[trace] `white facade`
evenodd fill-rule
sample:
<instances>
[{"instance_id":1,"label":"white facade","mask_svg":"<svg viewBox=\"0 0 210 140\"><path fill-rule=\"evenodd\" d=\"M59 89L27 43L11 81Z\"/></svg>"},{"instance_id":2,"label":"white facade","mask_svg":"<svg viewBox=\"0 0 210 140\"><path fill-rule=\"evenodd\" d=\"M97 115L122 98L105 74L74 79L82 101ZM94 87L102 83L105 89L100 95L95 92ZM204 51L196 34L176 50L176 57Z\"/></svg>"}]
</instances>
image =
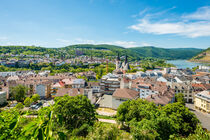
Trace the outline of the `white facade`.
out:
<instances>
[{"instance_id":1,"label":"white facade","mask_svg":"<svg viewBox=\"0 0 210 140\"><path fill-rule=\"evenodd\" d=\"M183 83L183 81L177 77L173 78L175 79L177 83Z\"/></svg>"},{"instance_id":2,"label":"white facade","mask_svg":"<svg viewBox=\"0 0 210 140\"><path fill-rule=\"evenodd\" d=\"M84 88L85 84L85 80L83 79L75 79L74 81L73 79L72 88Z\"/></svg>"},{"instance_id":3,"label":"white facade","mask_svg":"<svg viewBox=\"0 0 210 140\"><path fill-rule=\"evenodd\" d=\"M37 85L36 86L36 93L40 95L41 98L44 98L46 95L46 88L48 88L44 85L41 84Z\"/></svg>"},{"instance_id":4,"label":"white facade","mask_svg":"<svg viewBox=\"0 0 210 140\"><path fill-rule=\"evenodd\" d=\"M157 78L157 81L162 82L168 82L164 77L161 77Z\"/></svg>"},{"instance_id":5,"label":"white facade","mask_svg":"<svg viewBox=\"0 0 210 140\"><path fill-rule=\"evenodd\" d=\"M140 98L144 99L151 95L159 93L156 91L154 91L150 89L145 89L141 88L137 90L141 93L139 94Z\"/></svg>"},{"instance_id":6,"label":"white facade","mask_svg":"<svg viewBox=\"0 0 210 140\"><path fill-rule=\"evenodd\" d=\"M16 74L16 72L0 72L0 76L4 77L9 76L15 76Z\"/></svg>"},{"instance_id":7,"label":"white facade","mask_svg":"<svg viewBox=\"0 0 210 140\"><path fill-rule=\"evenodd\" d=\"M204 66L200 65L199 68L200 69L206 70L210 70L210 66Z\"/></svg>"},{"instance_id":8,"label":"white facade","mask_svg":"<svg viewBox=\"0 0 210 140\"><path fill-rule=\"evenodd\" d=\"M100 86L91 86L91 90L92 89L94 93L99 93L100 91Z\"/></svg>"},{"instance_id":9,"label":"white facade","mask_svg":"<svg viewBox=\"0 0 210 140\"><path fill-rule=\"evenodd\" d=\"M0 91L0 105L1 105L7 102L7 95L5 91Z\"/></svg>"}]
</instances>

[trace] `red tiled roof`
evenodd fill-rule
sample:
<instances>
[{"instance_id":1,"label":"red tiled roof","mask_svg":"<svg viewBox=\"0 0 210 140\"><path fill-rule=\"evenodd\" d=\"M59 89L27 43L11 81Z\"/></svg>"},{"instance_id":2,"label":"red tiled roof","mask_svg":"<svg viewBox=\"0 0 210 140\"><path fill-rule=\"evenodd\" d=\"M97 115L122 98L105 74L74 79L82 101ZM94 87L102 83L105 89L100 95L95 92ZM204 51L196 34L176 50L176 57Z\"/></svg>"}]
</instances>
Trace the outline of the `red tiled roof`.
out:
<instances>
[{"instance_id":1,"label":"red tiled roof","mask_svg":"<svg viewBox=\"0 0 210 140\"><path fill-rule=\"evenodd\" d=\"M66 95L66 94L70 96L74 96L82 94L84 94L84 89L82 88L77 89L79 88L59 88L57 91L56 97L57 96L62 96Z\"/></svg>"},{"instance_id":2,"label":"red tiled roof","mask_svg":"<svg viewBox=\"0 0 210 140\"><path fill-rule=\"evenodd\" d=\"M210 84L197 84L195 83L191 85L194 87L196 87L201 88L205 90L210 90Z\"/></svg>"},{"instance_id":3,"label":"red tiled roof","mask_svg":"<svg viewBox=\"0 0 210 140\"><path fill-rule=\"evenodd\" d=\"M148 100L146 101L153 102L158 105L165 105L169 103L174 96L175 95L171 92L167 92L163 94L158 94L149 96L145 99Z\"/></svg>"},{"instance_id":4,"label":"red tiled roof","mask_svg":"<svg viewBox=\"0 0 210 140\"><path fill-rule=\"evenodd\" d=\"M115 97L129 99L135 99L139 96L139 92L137 92L137 91L125 88L121 89L120 88L116 89L112 96Z\"/></svg>"}]
</instances>

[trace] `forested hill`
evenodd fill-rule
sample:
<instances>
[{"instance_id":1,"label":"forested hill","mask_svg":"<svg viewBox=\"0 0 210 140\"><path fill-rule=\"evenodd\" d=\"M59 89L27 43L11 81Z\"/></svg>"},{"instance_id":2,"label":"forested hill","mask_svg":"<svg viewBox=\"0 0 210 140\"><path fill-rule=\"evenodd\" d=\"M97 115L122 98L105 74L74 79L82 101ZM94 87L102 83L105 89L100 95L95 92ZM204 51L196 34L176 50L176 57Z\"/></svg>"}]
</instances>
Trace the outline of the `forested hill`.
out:
<instances>
[{"instance_id":1,"label":"forested hill","mask_svg":"<svg viewBox=\"0 0 210 140\"><path fill-rule=\"evenodd\" d=\"M147 47L140 47L130 48L130 50L131 50L140 55L140 56L147 57L147 56L150 57L154 57L166 59L189 59L196 55L202 51L202 49L192 48L173 48L167 49L163 48L159 48L151 46Z\"/></svg>"},{"instance_id":2,"label":"forested hill","mask_svg":"<svg viewBox=\"0 0 210 140\"><path fill-rule=\"evenodd\" d=\"M59 53L56 50L58 49L50 48L41 47L31 46L0 46L0 54L11 54L18 55L16 54L31 55L41 55L48 54L55 55Z\"/></svg>"},{"instance_id":3,"label":"forested hill","mask_svg":"<svg viewBox=\"0 0 210 140\"><path fill-rule=\"evenodd\" d=\"M126 48L113 45L108 45L104 44L100 45L82 44L84 45L73 45L62 48L60 49L63 49L69 52L73 52L71 51L75 49L83 50L83 51L86 55L90 55L103 56L116 56L119 51L120 55L124 55L126 54L130 57L137 58L146 57L150 57L166 59L189 59L196 55L202 51L202 49L190 48L173 48L169 49L153 47L154 46L144 47Z\"/></svg>"},{"instance_id":4,"label":"forested hill","mask_svg":"<svg viewBox=\"0 0 210 140\"><path fill-rule=\"evenodd\" d=\"M13 54L26 54L24 55L35 54L42 55L46 54L50 54L50 56L61 55L65 54L66 56L71 55L75 55L76 53L80 55L84 54L84 55L100 57L115 56L116 56L119 52L121 56L125 55L129 55L129 59L136 60L146 57L160 58L165 59L189 59L196 55L202 51L202 49L188 48L179 48L169 49L153 47L144 47L126 48L118 46L112 45L103 44L99 45L85 44L79 44L77 45L72 45L60 48L49 48L30 46L0 46L0 54L4 54L8 53Z\"/></svg>"},{"instance_id":5,"label":"forested hill","mask_svg":"<svg viewBox=\"0 0 210 140\"><path fill-rule=\"evenodd\" d=\"M201 52L197 55L192 58L191 61L200 62L210 63L210 47L205 50Z\"/></svg>"}]
</instances>

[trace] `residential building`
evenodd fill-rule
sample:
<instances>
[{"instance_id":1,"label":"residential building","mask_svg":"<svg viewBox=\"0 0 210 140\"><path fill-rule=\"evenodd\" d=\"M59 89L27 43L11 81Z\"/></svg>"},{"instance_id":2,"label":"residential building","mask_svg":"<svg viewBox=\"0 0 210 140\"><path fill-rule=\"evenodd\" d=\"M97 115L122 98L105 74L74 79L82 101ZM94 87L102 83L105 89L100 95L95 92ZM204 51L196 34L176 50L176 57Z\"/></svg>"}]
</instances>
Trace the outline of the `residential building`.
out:
<instances>
[{"instance_id":1,"label":"residential building","mask_svg":"<svg viewBox=\"0 0 210 140\"><path fill-rule=\"evenodd\" d=\"M170 82L171 83L167 83L167 86L171 89L175 91L175 93L183 93L184 95L185 101L191 103L193 102L195 93L196 93L193 88L191 83L184 83Z\"/></svg>"},{"instance_id":2,"label":"residential building","mask_svg":"<svg viewBox=\"0 0 210 140\"><path fill-rule=\"evenodd\" d=\"M85 80L83 79L69 78L67 79L63 79L62 81L64 84L65 88L84 88L85 86Z\"/></svg>"},{"instance_id":3,"label":"residential building","mask_svg":"<svg viewBox=\"0 0 210 140\"><path fill-rule=\"evenodd\" d=\"M117 109L119 106L119 105L128 100L134 100L139 98L139 92L137 92L137 91L125 88L121 89L122 88L119 88L113 93L112 98L112 107L113 109Z\"/></svg>"},{"instance_id":4,"label":"residential building","mask_svg":"<svg viewBox=\"0 0 210 140\"><path fill-rule=\"evenodd\" d=\"M0 105L2 105L7 102L7 93L4 91L0 91Z\"/></svg>"},{"instance_id":5,"label":"residential building","mask_svg":"<svg viewBox=\"0 0 210 140\"><path fill-rule=\"evenodd\" d=\"M165 92L153 95L147 96L146 100L150 102L154 102L156 105L160 105L163 106L167 104L172 103L175 101L175 96L174 92L166 91L168 92Z\"/></svg>"},{"instance_id":6,"label":"residential building","mask_svg":"<svg viewBox=\"0 0 210 140\"><path fill-rule=\"evenodd\" d=\"M118 75L112 74L110 73L106 75L101 78L100 87L101 85L101 93L106 94L108 94L112 95L117 88L120 88L120 79Z\"/></svg>"},{"instance_id":7,"label":"residential building","mask_svg":"<svg viewBox=\"0 0 210 140\"><path fill-rule=\"evenodd\" d=\"M194 104L195 108L200 110L204 112L210 113L210 92L209 90L205 90L205 91L200 92L195 95L195 99Z\"/></svg>"},{"instance_id":8,"label":"residential building","mask_svg":"<svg viewBox=\"0 0 210 140\"><path fill-rule=\"evenodd\" d=\"M91 89L92 89L93 93L99 93L100 91L100 83L96 82L88 82L88 88Z\"/></svg>"}]
</instances>

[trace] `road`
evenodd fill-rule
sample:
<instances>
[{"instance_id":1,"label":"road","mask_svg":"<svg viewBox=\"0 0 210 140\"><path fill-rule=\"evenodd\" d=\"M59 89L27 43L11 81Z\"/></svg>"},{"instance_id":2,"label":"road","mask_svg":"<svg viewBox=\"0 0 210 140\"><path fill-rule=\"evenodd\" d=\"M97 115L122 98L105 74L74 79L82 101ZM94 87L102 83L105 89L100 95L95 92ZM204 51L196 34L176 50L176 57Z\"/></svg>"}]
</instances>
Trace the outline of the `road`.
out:
<instances>
[{"instance_id":1,"label":"road","mask_svg":"<svg viewBox=\"0 0 210 140\"><path fill-rule=\"evenodd\" d=\"M194 104L186 103L186 108L187 106L190 110L190 111L194 113L200 121L203 127L209 130L207 131L210 131L210 114L204 113L203 113L199 111L194 108Z\"/></svg>"}]
</instances>

